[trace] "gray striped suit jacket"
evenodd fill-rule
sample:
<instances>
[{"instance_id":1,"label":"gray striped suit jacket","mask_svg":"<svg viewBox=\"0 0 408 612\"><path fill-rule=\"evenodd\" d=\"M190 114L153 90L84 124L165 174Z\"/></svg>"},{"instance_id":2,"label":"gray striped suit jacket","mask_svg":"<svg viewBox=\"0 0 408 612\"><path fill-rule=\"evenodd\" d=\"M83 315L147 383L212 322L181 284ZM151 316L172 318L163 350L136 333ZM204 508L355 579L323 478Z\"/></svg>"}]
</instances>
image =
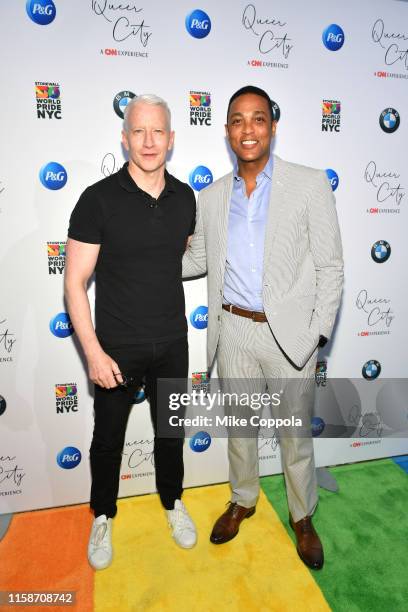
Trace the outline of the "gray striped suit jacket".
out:
<instances>
[{"instance_id":1,"label":"gray striped suit jacket","mask_svg":"<svg viewBox=\"0 0 408 612\"><path fill-rule=\"evenodd\" d=\"M325 172L288 162L274 156L271 194L265 238L263 277L263 304L270 328L282 350L299 369L303 367L317 346L320 334L330 338L341 296L343 277L342 247L333 193ZM219 338L227 244L227 233L233 177L231 172L200 192L197 207L197 216L195 233L183 258L183 278L207 273L208 289L208 323L207 352L208 368L213 364Z\"/></svg>"}]
</instances>

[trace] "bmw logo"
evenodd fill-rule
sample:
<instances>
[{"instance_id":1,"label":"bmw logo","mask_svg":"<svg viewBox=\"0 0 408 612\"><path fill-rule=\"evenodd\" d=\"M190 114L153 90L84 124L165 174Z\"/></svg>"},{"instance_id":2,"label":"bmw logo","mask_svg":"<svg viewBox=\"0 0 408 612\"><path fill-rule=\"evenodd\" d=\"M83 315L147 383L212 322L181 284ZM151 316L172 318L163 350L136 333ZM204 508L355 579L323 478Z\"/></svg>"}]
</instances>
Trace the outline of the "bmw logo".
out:
<instances>
[{"instance_id":1,"label":"bmw logo","mask_svg":"<svg viewBox=\"0 0 408 612\"><path fill-rule=\"evenodd\" d=\"M114 98L113 105L116 115L122 119L124 119L124 111L127 105L131 100L133 98L137 95L130 91L120 91Z\"/></svg>"},{"instance_id":2,"label":"bmw logo","mask_svg":"<svg viewBox=\"0 0 408 612\"><path fill-rule=\"evenodd\" d=\"M279 121L281 114L280 108L278 104L272 100L271 99L273 120L277 122Z\"/></svg>"},{"instance_id":3,"label":"bmw logo","mask_svg":"<svg viewBox=\"0 0 408 612\"><path fill-rule=\"evenodd\" d=\"M371 256L373 260L377 263L385 263L389 258L391 254L391 247L388 242L383 240L379 240L372 245L371 252Z\"/></svg>"},{"instance_id":4,"label":"bmw logo","mask_svg":"<svg viewBox=\"0 0 408 612\"><path fill-rule=\"evenodd\" d=\"M381 366L379 362L375 360L369 360L363 365L362 369L362 373L363 377L367 380L375 380L380 375L381 371Z\"/></svg>"},{"instance_id":5,"label":"bmw logo","mask_svg":"<svg viewBox=\"0 0 408 612\"><path fill-rule=\"evenodd\" d=\"M379 120L380 126L384 132L388 133L392 133L396 131L400 124L400 116L397 110L390 107L391 108L384 109L380 115Z\"/></svg>"},{"instance_id":6,"label":"bmw logo","mask_svg":"<svg viewBox=\"0 0 408 612\"><path fill-rule=\"evenodd\" d=\"M313 417L311 422L312 434L313 437L317 437L321 435L325 427L325 423L323 419L319 417Z\"/></svg>"},{"instance_id":7,"label":"bmw logo","mask_svg":"<svg viewBox=\"0 0 408 612\"><path fill-rule=\"evenodd\" d=\"M143 386L136 391L133 397L133 404L137 404L142 403L145 399L145 391Z\"/></svg>"}]
</instances>

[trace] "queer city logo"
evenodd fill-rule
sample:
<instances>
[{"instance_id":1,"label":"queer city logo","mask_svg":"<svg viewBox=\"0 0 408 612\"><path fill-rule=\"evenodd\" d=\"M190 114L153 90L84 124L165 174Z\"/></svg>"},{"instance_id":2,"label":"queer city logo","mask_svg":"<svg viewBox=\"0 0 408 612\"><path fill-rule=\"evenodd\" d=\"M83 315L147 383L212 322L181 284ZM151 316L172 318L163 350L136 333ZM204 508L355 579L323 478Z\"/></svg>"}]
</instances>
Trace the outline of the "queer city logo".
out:
<instances>
[{"instance_id":1,"label":"queer city logo","mask_svg":"<svg viewBox=\"0 0 408 612\"><path fill-rule=\"evenodd\" d=\"M401 209L400 206L406 194L405 188L401 183L402 181L400 173L393 169L391 170L378 167L375 161L371 160L367 165L364 171L364 181L372 188L371 193L376 195L376 199L372 206L366 209L366 212L372 214L399 214Z\"/></svg>"},{"instance_id":2,"label":"queer city logo","mask_svg":"<svg viewBox=\"0 0 408 612\"><path fill-rule=\"evenodd\" d=\"M381 78L385 78L408 79L408 51L407 46L408 36L408 32L397 31L388 29L383 19L379 18L373 24L371 34L372 42L382 51L378 52L383 56L383 61L387 70L382 69L374 72L374 76ZM391 70L403 70L406 72L390 72L387 68L392 67Z\"/></svg>"},{"instance_id":3,"label":"queer city logo","mask_svg":"<svg viewBox=\"0 0 408 612\"><path fill-rule=\"evenodd\" d=\"M256 67L278 69L288 69L289 65L288 62L289 56L294 46L293 40L289 35L286 21L274 15L259 14L254 4L248 4L244 9L241 18L241 23L256 45L256 52L266 59L248 59L247 66Z\"/></svg>"},{"instance_id":4,"label":"queer city logo","mask_svg":"<svg viewBox=\"0 0 408 612\"><path fill-rule=\"evenodd\" d=\"M111 29L111 34L115 45L100 49L100 54L111 57L116 57L123 56L137 58L141 57L148 58L147 48L152 35L151 26L147 23L143 14L143 8L132 3L107 2L107 0L91 0L91 9L94 15L99 18L100 23ZM117 43L122 43L129 44L130 49L117 48ZM143 51L136 50L135 47L143 48Z\"/></svg>"}]
</instances>

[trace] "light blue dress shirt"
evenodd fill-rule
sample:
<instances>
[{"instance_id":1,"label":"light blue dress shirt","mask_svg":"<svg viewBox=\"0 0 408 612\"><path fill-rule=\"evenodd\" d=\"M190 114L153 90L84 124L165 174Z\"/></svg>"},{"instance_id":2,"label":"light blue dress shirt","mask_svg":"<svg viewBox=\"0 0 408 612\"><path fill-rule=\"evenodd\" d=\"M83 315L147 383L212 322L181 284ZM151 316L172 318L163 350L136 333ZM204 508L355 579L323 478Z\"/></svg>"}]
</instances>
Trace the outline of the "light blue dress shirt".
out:
<instances>
[{"instance_id":1,"label":"light blue dress shirt","mask_svg":"<svg viewBox=\"0 0 408 612\"><path fill-rule=\"evenodd\" d=\"M256 187L248 199L244 179L239 176L237 167L234 167L234 176L228 224L227 256L224 279L224 303L231 304L252 311L263 311L262 292L263 262L265 234L272 179L273 159L271 155L263 170L256 176Z\"/></svg>"}]
</instances>

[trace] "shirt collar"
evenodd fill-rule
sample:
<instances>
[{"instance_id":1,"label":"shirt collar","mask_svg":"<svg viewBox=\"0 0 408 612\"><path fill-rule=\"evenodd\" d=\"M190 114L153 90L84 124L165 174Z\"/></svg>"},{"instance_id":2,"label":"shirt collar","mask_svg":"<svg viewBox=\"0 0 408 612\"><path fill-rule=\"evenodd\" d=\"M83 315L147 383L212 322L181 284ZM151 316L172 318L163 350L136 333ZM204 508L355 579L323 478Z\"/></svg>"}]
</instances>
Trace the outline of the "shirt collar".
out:
<instances>
[{"instance_id":1,"label":"shirt collar","mask_svg":"<svg viewBox=\"0 0 408 612\"><path fill-rule=\"evenodd\" d=\"M264 175L271 180L272 179L273 165L273 156L271 153L270 156L262 171L258 174L257 179L258 177L259 176ZM234 179L238 180L239 181L243 178L239 176L238 171L238 165L236 161L235 160L233 171Z\"/></svg>"},{"instance_id":2,"label":"shirt collar","mask_svg":"<svg viewBox=\"0 0 408 612\"><path fill-rule=\"evenodd\" d=\"M131 176L128 169L129 162L126 162L118 172L118 181L122 188L131 193L145 193L136 183ZM164 177L165 175L165 186L163 191L161 195L165 195L169 192L176 192L174 178L165 170Z\"/></svg>"}]
</instances>

